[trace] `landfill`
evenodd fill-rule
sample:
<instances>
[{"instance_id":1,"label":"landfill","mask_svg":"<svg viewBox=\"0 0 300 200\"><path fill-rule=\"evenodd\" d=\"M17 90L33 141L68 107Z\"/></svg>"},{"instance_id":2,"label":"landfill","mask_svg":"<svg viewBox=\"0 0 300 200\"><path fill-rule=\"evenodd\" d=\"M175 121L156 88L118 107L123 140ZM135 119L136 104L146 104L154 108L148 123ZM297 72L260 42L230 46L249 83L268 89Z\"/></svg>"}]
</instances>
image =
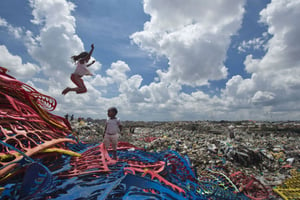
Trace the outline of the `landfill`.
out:
<instances>
[{"instance_id":1,"label":"landfill","mask_svg":"<svg viewBox=\"0 0 300 200\"><path fill-rule=\"evenodd\" d=\"M7 74L6 68L0 67L0 192L0 199L143 199L251 199L255 200L272 199L300 199L300 149L299 144L300 122L294 121L277 122L259 121L202 121L148 122L122 121L124 128L118 144L118 160L112 160L110 153L111 148L106 149L102 143L105 119L87 119L50 114L58 104L54 98L40 93L30 86Z\"/></svg>"},{"instance_id":2,"label":"landfill","mask_svg":"<svg viewBox=\"0 0 300 200\"><path fill-rule=\"evenodd\" d=\"M288 122L257 122L250 120L233 122L227 121L210 121L144 122L133 122L127 121L123 122L125 126L124 134L120 139L136 146L142 147L151 152L159 152L169 149L177 151L182 155L188 155L193 168L197 169L197 174L200 175L208 169L217 166L222 166L228 173L241 172L245 178L253 177L270 192L267 199L284 199L271 189L284 184L286 180L292 177L298 177L291 188L285 188L291 195L282 196L287 199L300 199L299 181L300 159L300 122L296 122L292 121ZM104 120L77 121L73 120L72 125L79 133L81 140L88 142L101 142L103 136L104 124ZM294 190L298 191L293 194Z\"/></svg>"}]
</instances>

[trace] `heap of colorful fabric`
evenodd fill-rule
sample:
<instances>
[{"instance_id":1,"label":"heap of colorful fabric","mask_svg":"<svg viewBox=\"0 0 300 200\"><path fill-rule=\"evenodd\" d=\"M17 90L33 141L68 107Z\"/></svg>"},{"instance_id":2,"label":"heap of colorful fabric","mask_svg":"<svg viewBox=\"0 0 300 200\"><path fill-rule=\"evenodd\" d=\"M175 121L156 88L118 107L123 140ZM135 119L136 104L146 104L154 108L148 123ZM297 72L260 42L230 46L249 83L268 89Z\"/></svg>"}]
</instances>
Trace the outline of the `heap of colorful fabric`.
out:
<instances>
[{"instance_id":1,"label":"heap of colorful fabric","mask_svg":"<svg viewBox=\"0 0 300 200\"><path fill-rule=\"evenodd\" d=\"M102 144L86 144L79 141L72 131L67 121L63 118L49 113L56 108L56 100L40 93L28 85L21 82L6 74L6 68L0 68L0 167L1 199L129 199L241 199L267 199L268 193L264 187L260 187L256 180L251 179L251 184L242 182L240 173L230 178L226 173L215 170L209 170L207 174L197 175L191 165L188 157L171 150L160 152L147 152L144 148L139 148L123 141L118 144L118 160L112 160L110 156L110 149L106 150Z\"/></svg>"}]
</instances>

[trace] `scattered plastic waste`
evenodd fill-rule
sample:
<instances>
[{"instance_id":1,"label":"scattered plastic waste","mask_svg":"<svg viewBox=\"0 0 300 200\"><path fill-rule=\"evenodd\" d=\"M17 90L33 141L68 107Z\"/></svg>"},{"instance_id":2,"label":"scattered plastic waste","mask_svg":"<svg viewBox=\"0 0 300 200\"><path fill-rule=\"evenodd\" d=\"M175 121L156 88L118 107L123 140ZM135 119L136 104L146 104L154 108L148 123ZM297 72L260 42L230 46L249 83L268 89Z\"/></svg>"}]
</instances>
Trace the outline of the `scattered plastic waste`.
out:
<instances>
[{"instance_id":1,"label":"scattered plastic waste","mask_svg":"<svg viewBox=\"0 0 300 200\"><path fill-rule=\"evenodd\" d=\"M292 177L286 180L285 181L282 185L277 186L273 188L274 191L279 194L282 198L286 200L293 199L300 199L300 172L294 172L292 175Z\"/></svg>"}]
</instances>

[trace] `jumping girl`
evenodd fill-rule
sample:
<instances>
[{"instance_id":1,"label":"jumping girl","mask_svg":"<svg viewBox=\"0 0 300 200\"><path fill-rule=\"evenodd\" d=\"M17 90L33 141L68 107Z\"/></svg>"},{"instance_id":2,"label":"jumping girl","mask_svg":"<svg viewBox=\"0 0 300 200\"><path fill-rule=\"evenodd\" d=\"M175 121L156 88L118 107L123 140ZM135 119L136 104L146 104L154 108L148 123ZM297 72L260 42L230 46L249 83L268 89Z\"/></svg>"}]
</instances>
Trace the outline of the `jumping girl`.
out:
<instances>
[{"instance_id":1,"label":"jumping girl","mask_svg":"<svg viewBox=\"0 0 300 200\"><path fill-rule=\"evenodd\" d=\"M62 93L64 95L71 91L78 93L76 94L88 92L87 91L87 89L83 81L82 77L85 75L93 75L88 69L88 67L95 63L95 60L90 63L87 62L89 61L94 49L94 45L92 43L90 52L83 52L78 55L75 55L71 57L73 61L77 64L77 66L74 72L75 73L72 73L70 79L71 77L72 82L78 87L72 88L68 87L63 90Z\"/></svg>"}]
</instances>

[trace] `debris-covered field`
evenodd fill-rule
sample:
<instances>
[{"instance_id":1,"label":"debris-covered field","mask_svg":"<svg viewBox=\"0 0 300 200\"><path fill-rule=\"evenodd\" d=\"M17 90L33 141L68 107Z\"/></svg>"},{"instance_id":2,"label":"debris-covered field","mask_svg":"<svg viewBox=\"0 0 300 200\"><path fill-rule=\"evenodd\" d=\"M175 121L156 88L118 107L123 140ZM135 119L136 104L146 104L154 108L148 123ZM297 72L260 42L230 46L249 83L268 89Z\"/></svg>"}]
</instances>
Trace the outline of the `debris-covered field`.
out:
<instances>
[{"instance_id":1,"label":"debris-covered field","mask_svg":"<svg viewBox=\"0 0 300 200\"><path fill-rule=\"evenodd\" d=\"M162 151L169 149L177 151L182 155L187 155L190 159L192 166L196 169L198 176L212 166L221 166L228 171L228 173L242 172L245 177L255 177L260 183L269 188L282 185L286 180L299 171L300 167L300 122L255 122L251 121L237 122L214 122L200 121L198 122L124 122L125 126L121 140L142 147L151 152ZM88 142L101 142L103 130L103 121L89 122L80 121L82 122L72 122L74 128L79 134L82 140Z\"/></svg>"}]
</instances>

